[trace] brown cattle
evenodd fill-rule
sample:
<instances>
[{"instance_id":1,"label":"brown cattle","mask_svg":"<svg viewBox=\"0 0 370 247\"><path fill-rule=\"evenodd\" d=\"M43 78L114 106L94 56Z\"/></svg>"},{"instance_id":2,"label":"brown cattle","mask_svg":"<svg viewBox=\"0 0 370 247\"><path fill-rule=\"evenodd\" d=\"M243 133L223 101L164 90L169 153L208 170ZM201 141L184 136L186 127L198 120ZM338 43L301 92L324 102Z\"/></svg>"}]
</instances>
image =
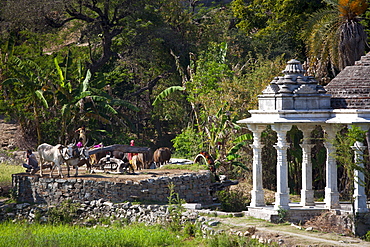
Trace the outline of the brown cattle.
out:
<instances>
[{"instance_id":1,"label":"brown cattle","mask_svg":"<svg viewBox=\"0 0 370 247\"><path fill-rule=\"evenodd\" d=\"M143 168L143 163L138 159L138 155L133 155L131 161L131 163L134 169L138 170L142 170Z\"/></svg>"},{"instance_id":2,"label":"brown cattle","mask_svg":"<svg viewBox=\"0 0 370 247\"><path fill-rule=\"evenodd\" d=\"M148 152L142 153L138 153L137 158L138 162L139 162L143 165L143 169L149 169L151 165L153 162L153 153L152 149L149 149Z\"/></svg>"},{"instance_id":3,"label":"brown cattle","mask_svg":"<svg viewBox=\"0 0 370 247\"><path fill-rule=\"evenodd\" d=\"M154 152L153 159L157 167L160 167L168 163L171 157L171 152L169 148L167 147L162 147L160 148L159 148Z\"/></svg>"}]
</instances>

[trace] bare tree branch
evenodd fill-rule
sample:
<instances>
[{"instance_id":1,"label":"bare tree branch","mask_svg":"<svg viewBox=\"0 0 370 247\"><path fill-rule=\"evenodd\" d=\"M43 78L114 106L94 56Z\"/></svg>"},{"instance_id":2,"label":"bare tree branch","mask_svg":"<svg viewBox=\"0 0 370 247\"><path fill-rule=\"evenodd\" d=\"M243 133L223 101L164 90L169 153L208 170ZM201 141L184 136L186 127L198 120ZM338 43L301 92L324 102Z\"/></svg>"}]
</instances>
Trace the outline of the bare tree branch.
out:
<instances>
[{"instance_id":1,"label":"bare tree branch","mask_svg":"<svg viewBox=\"0 0 370 247\"><path fill-rule=\"evenodd\" d=\"M143 92L147 90L149 90L153 88L157 83L160 79L164 79L168 77L171 73L171 71L166 71L152 80L148 82L146 87L141 88L135 92L130 94L126 99L132 97L138 96L139 95Z\"/></svg>"}]
</instances>

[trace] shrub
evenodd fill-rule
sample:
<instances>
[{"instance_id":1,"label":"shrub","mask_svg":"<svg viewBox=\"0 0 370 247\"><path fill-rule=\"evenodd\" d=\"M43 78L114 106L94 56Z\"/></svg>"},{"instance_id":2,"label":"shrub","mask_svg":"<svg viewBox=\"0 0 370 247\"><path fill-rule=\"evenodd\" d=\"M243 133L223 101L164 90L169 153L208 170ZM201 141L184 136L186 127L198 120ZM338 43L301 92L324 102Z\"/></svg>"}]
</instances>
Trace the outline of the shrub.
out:
<instances>
[{"instance_id":1,"label":"shrub","mask_svg":"<svg viewBox=\"0 0 370 247\"><path fill-rule=\"evenodd\" d=\"M63 201L60 205L50 208L48 212L48 218L49 222L55 225L60 224L67 224L72 223L78 209L79 205L78 203L73 203L69 200L65 200L67 201Z\"/></svg>"},{"instance_id":2,"label":"shrub","mask_svg":"<svg viewBox=\"0 0 370 247\"><path fill-rule=\"evenodd\" d=\"M246 210L246 208L250 203L250 199L249 192L247 195L244 191L236 189L237 190L229 190L217 191L216 195L221 204L221 207L222 211L231 212L239 212L245 210Z\"/></svg>"},{"instance_id":3,"label":"shrub","mask_svg":"<svg viewBox=\"0 0 370 247\"><path fill-rule=\"evenodd\" d=\"M202 133L197 132L197 131L190 127L189 127L185 129L184 129L182 133L178 135L173 139L172 140L175 151L176 156L181 157L190 158L194 158L203 148L203 139Z\"/></svg>"},{"instance_id":4,"label":"shrub","mask_svg":"<svg viewBox=\"0 0 370 247\"><path fill-rule=\"evenodd\" d=\"M179 197L179 194L174 191L175 186L171 183L169 186L170 194L168 198L168 202L169 204L168 208L170 221L169 222L169 226L171 230L176 231L181 230L182 226L181 222L182 214L185 210L183 203L185 203L185 201Z\"/></svg>"}]
</instances>

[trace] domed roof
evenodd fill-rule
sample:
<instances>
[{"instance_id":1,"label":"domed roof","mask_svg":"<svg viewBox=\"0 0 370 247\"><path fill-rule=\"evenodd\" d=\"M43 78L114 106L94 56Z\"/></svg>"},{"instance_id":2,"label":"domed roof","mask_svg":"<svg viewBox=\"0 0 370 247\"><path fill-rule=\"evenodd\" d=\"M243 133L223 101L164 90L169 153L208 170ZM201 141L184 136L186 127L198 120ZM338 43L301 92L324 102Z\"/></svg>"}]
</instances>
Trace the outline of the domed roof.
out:
<instances>
[{"instance_id":1,"label":"domed roof","mask_svg":"<svg viewBox=\"0 0 370 247\"><path fill-rule=\"evenodd\" d=\"M295 110L299 111L325 109L330 109L330 94L326 94L325 89L320 85L317 82L312 76L304 76L305 71L302 67L301 62L295 59L293 59L289 61L288 60L286 68L282 72L284 76L275 77L260 95L258 95L258 100L259 110L263 111L282 110Z\"/></svg>"},{"instance_id":2,"label":"domed roof","mask_svg":"<svg viewBox=\"0 0 370 247\"><path fill-rule=\"evenodd\" d=\"M370 52L364 56L352 66L348 66L337 75L328 85L324 87L326 89L327 93L332 95L331 102L331 107L335 109L370 109Z\"/></svg>"}]
</instances>

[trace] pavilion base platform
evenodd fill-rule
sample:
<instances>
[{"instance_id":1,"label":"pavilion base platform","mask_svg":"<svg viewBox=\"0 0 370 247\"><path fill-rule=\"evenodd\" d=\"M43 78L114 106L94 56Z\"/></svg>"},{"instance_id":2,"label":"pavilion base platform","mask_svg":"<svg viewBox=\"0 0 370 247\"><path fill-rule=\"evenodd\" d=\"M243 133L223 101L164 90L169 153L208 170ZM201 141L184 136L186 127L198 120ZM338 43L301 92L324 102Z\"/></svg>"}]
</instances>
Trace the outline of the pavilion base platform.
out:
<instances>
[{"instance_id":1,"label":"pavilion base platform","mask_svg":"<svg viewBox=\"0 0 370 247\"><path fill-rule=\"evenodd\" d=\"M264 220L275 223L284 222L288 222L296 224L304 224L306 221L311 220L315 217L321 215L326 212L331 213L331 217L337 217L336 222L337 222L353 232L355 235L362 236L366 234L370 229L370 213L360 213L356 214L356 225L353 220L354 219L353 215L352 206L349 202L340 202L341 209L331 209L325 208L325 202L315 202L315 206L302 206L298 203L289 203L289 210L276 210L273 205L269 205L257 207L248 207L248 210L243 212L245 216L248 216Z\"/></svg>"}]
</instances>

